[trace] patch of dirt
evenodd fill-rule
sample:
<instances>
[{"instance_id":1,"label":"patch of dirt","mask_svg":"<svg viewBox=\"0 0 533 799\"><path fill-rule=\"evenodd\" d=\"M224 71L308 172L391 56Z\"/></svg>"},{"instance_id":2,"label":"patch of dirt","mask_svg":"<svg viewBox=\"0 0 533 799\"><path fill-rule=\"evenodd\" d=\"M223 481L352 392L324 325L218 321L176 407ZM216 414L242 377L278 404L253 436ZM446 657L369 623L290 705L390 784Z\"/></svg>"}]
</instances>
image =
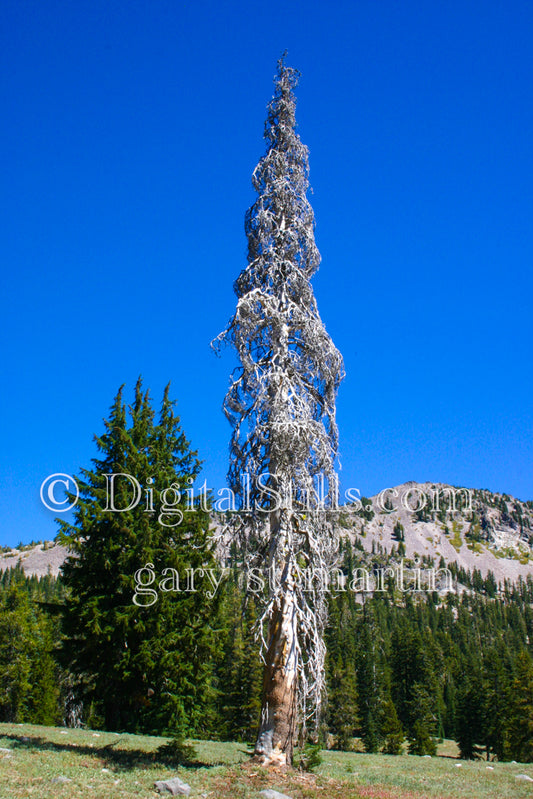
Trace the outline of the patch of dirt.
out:
<instances>
[{"instance_id":1,"label":"patch of dirt","mask_svg":"<svg viewBox=\"0 0 533 799\"><path fill-rule=\"evenodd\" d=\"M224 775L216 778L202 795L211 799L234 799L245 794L244 789L257 793L269 787L294 799L438 799L421 793L392 791L378 786L360 786L356 784L349 785L349 780L343 781L336 780L311 773L302 773L293 768L272 766L265 768L254 763L246 763L228 770ZM241 795L239 788L244 791Z\"/></svg>"}]
</instances>

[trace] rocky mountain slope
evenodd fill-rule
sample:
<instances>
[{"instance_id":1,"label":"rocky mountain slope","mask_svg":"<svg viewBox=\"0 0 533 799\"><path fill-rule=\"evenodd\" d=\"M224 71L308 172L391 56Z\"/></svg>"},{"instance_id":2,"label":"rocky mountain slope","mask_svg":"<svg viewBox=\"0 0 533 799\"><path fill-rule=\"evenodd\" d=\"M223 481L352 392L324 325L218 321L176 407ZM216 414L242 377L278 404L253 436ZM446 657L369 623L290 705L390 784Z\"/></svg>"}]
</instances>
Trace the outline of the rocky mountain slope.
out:
<instances>
[{"instance_id":1,"label":"rocky mountain slope","mask_svg":"<svg viewBox=\"0 0 533 799\"><path fill-rule=\"evenodd\" d=\"M431 558L438 567L442 557L446 565L453 562L466 570L479 570L485 577L490 570L498 582L507 579L514 582L521 576L533 575L533 502L523 502L504 494L495 494L485 490L456 488L444 484L407 482L369 499L365 499L340 514L339 521L342 528L352 538L358 538L367 552L390 552L393 548L410 559Z\"/></svg>"},{"instance_id":2,"label":"rocky mountain slope","mask_svg":"<svg viewBox=\"0 0 533 799\"><path fill-rule=\"evenodd\" d=\"M19 562L27 576L35 575L41 577L49 573L54 576L58 575L60 567L67 555L67 548L53 542L45 542L30 546L19 548L9 549L0 553L0 572L9 568L15 567Z\"/></svg>"},{"instance_id":3,"label":"rocky mountain slope","mask_svg":"<svg viewBox=\"0 0 533 799\"><path fill-rule=\"evenodd\" d=\"M393 548L409 559L432 559L437 567L443 558L445 565L453 562L466 570L478 569L485 577L490 570L498 582L508 579L513 583L521 576L533 575L533 502L523 502L504 494L495 494L485 490L456 488L444 484L409 482L382 492L374 497L341 508L337 514L340 532L361 543L367 552L390 552ZM0 552L0 571L20 563L26 574L40 576L47 574L57 575L68 551L62 546L49 541L34 546Z\"/></svg>"}]
</instances>

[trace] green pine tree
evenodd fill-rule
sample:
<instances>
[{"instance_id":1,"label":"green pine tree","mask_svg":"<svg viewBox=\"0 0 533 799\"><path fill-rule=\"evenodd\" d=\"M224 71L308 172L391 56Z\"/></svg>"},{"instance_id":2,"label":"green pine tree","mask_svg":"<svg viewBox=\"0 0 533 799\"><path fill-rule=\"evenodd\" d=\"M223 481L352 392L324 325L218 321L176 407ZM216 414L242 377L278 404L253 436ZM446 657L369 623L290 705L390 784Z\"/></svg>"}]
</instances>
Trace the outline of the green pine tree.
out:
<instances>
[{"instance_id":1,"label":"green pine tree","mask_svg":"<svg viewBox=\"0 0 533 799\"><path fill-rule=\"evenodd\" d=\"M385 690L385 677L381 655L379 648L381 637L377 619L370 602L366 602L358 631L358 648L356 657L357 679L357 687L359 699L360 729L362 741L367 752L377 752L383 740L381 730Z\"/></svg>"},{"instance_id":2,"label":"green pine tree","mask_svg":"<svg viewBox=\"0 0 533 799\"><path fill-rule=\"evenodd\" d=\"M435 654L430 651L429 644L424 643L418 628L423 627L425 614L423 606L417 606L416 611L419 616L418 623L415 627L415 619L409 614L403 614L401 622L394 630L391 640L391 673L392 695L400 721L409 739L418 741L413 745L418 750L422 745L421 741L427 741L436 732L439 701L435 668ZM428 750L422 753L432 754L432 746L428 744Z\"/></svg>"},{"instance_id":3,"label":"green pine tree","mask_svg":"<svg viewBox=\"0 0 533 799\"><path fill-rule=\"evenodd\" d=\"M344 664L343 659L339 656L336 663L330 669L328 688L328 722L329 730L335 738L335 748L348 752L352 747L352 743L359 725L357 687L356 675L353 661Z\"/></svg>"},{"instance_id":4,"label":"green pine tree","mask_svg":"<svg viewBox=\"0 0 533 799\"><path fill-rule=\"evenodd\" d=\"M231 580L226 584L221 609L220 617L222 640L222 655L218 662L216 670L221 737L227 740L254 741L257 733L261 707L262 665L257 655L257 647L255 639L255 630L256 616L254 604L251 598L244 607L244 597L235 580Z\"/></svg>"},{"instance_id":5,"label":"green pine tree","mask_svg":"<svg viewBox=\"0 0 533 799\"><path fill-rule=\"evenodd\" d=\"M507 736L506 755L508 759L512 759L522 762L533 762L533 662L528 652L524 651L518 655L516 667L516 675L512 684L512 697L509 708L509 716L507 724Z\"/></svg>"},{"instance_id":6,"label":"green pine tree","mask_svg":"<svg viewBox=\"0 0 533 799\"><path fill-rule=\"evenodd\" d=\"M133 404L127 410L121 387L114 401L104 433L95 440L102 457L93 459L93 469L83 469L79 497L72 525L62 521L60 538L73 552L62 567L66 596L63 617L64 638L61 658L83 686L86 722L113 730L181 735L201 727L210 698L212 630L215 600L209 598L208 569L217 571L208 530L210 520L206 510L191 505L185 492L199 474L200 464L182 431L166 386L158 421L139 378ZM132 476L110 478L110 474ZM111 497L111 480L116 491Z\"/></svg>"},{"instance_id":7,"label":"green pine tree","mask_svg":"<svg viewBox=\"0 0 533 799\"><path fill-rule=\"evenodd\" d=\"M435 741L431 736L426 725L423 720L417 719L414 723L412 731L409 737L409 741L408 750L409 754L417 755L421 756L426 755L436 755L436 746Z\"/></svg>"},{"instance_id":8,"label":"green pine tree","mask_svg":"<svg viewBox=\"0 0 533 799\"><path fill-rule=\"evenodd\" d=\"M483 697L484 701L482 725L483 738L486 748L487 760L494 756L499 760L503 760L505 756L505 735L508 719L511 692L510 679L511 668L509 656L500 640L497 645L488 650L484 658L483 681Z\"/></svg>"},{"instance_id":9,"label":"green pine tree","mask_svg":"<svg viewBox=\"0 0 533 799\"><path fill-rule=\"evenodd\" d=\"M389 698L384 706L384 721L381 730L381 732L385 739L384 745L382 750L384 754L397 755L402 754L402 744L404 740L404 733L392 699Z\"/></svg>"},{"instance_id":10,"label":"green pine tree","mask_svg":"<svg viewBox=\"0 0 533 799\"><path fill-rule=\"evenodd\" d=\"M463 671L463 675L457 690L455 724L455 739L458 744L461 758L468 759L478 758L481 754L481 746L484 737L483 720L483 712L485 696L479 664L474 663L469 659L466 663Z\"/></svg>"},{"instance_id":11,"label":"green pine tree","mask_svg":"<svg viewBox=\"0 0 533 799\"><path fill-rule=\"evenodd\" d=\"M54 642L51 622L30 595L31 587L19 566L4 573L0 590L0 720L4 722L29 722L48 725L59 723L61 719L58 682L59 674L52 653Z\"/></svg>"}]
</instances>

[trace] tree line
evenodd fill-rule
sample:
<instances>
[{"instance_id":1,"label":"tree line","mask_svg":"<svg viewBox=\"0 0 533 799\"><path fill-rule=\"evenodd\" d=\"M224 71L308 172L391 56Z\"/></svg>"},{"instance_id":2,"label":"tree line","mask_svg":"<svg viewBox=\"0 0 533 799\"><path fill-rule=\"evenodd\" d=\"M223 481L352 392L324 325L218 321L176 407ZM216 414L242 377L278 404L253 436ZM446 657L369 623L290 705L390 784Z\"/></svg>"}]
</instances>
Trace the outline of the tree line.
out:
<instances>
[{"instance_id":1,"label":"tree line","mask_svg":"<svg viewBox=\"0 0 533 799\"><path fill-rule=\"evenodd\" d=\"M529 642L533 634L532 581L528 581L495 599L477 592L442 595L399 596L392 591L360 601L349 591L330 598L328 627L326 631L328 700L321 731L321 745L350 751L356 738L368 752L435 754L438 739L455 738L462 757L533 762L533 665ZM18 565L0 576L0 721L59 725L69 722L73 698L83 705L75 720L93 728L252 742L257 733L261 703L262 667L257 656L254 603L246 602L236 571L223 584L209 620L195 617L190 632L179 627L165 632L160 619L151 631L143 622L144 639L135 652L136 621L122 623L121 631L131 642L131 653L111 664L111 652L119 648L104 620L84 637L69 638L63 615L67 593L63 579L26 577ZM346 544L345 564L354 556L350 544ZM83 673L74 666L87 655Z\"/></svg>"},{"instance_id":2,"label":"tree line","mask_svg":"<svg viewBox=\"0 0 533 799\"><path fill-rule=\"evenodd\" d=\"M208 509L192 506L186 491L200 472L200 460L183 433L167 387L157 413L139 379L130 405L126 403L122 387L115 397L102 433L95 438L98 456L79 476L80 497L71 523L61 522L59 539L72 550L59 577L26 577L19 565L0 574L0 721L77 725L108 730L253 742L259 728L263 675L256 639L258 610L240 583L243 553L232 543L229 574L215 593L207 577L210 569L220 569ZM498 586L493 576L451 568L464 589L461 593L400 593L392 580L384 591L362 597L350 591L330 592L326 633L327 703L319 732L321 745L350 750L357 738L368 752L432 754L439 738L455 738L462 756L533 761L533 610L533 579ZM105 474L131 474L144 488L169 486L162 525L160 506L149 510L152 494L133 507L126 483L117 483L116 506L129 509L119 513L107 513L108 487ZM152 607L133 602L136 575L148 563L159 574L166 573L167 588ZM383 566L399 557L378 550L366 555L359 540L341 542L341 568L347 575L370 559ZM196 591L186 583L174 592L171 584L189 570L194 570Z\"/></svg>"}]
</instances>

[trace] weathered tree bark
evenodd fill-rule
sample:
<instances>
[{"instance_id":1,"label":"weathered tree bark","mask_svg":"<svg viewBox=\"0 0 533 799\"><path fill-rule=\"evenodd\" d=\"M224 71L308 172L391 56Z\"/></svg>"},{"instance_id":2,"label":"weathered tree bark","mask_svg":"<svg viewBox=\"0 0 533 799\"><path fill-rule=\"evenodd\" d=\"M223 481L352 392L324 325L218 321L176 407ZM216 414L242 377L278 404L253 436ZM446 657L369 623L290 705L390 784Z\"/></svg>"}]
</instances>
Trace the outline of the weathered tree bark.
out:
<instances>
[{"instance_id":1,"label":"weathered tree bark","mask_svg":"<svg viewBox=\"0 0 533 799\"><path fill-rule=\"evenodd\" d=\"M293 565L290 554L285 545L271 550L270 578L274 581L278 578L276 566L276 555L286 556L279 575L280 588L278 600L274 601L268 623L268 646L264 656L263 694L260 726L254 754L262 759L263 763L291 764L296 735L297 721L298 675L297 609L294 591ZM278 509L270 513L271 541L279 540L283 536L282 523L282 513ZM282 547L284 551L280 553L275 550ZM276 469L273 463L270 467Z\"/></svg>"},{"instance_id":2,"label":"weathered tree bark","mask_svg":"<svg viewBox=\"0 0 533 799\"><path fill-rule=\"evenodd\" d=\"M265 655L265 661L261 723L254 753L268 763L291 764L296 735L297 711L296 619L295 604L288 591L281 607L276 607L269 622L269 647Z\"/></svg>"}]
</instances>

